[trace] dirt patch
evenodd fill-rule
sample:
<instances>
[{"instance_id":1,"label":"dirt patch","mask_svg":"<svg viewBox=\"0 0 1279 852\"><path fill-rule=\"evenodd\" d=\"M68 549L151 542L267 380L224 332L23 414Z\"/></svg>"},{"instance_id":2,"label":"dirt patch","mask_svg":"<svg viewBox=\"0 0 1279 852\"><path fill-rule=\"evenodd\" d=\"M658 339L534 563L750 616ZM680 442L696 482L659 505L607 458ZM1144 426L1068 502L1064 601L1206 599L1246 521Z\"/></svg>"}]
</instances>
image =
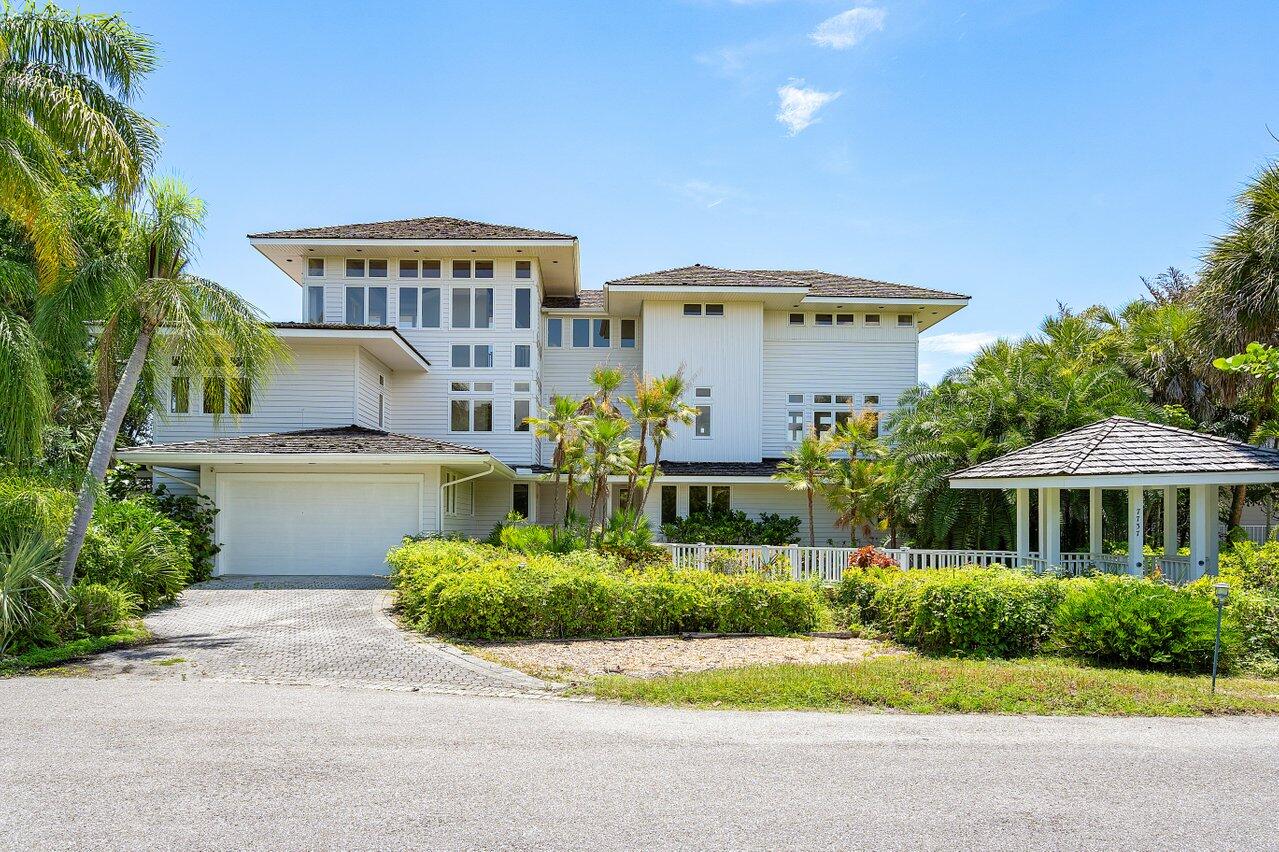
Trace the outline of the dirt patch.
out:
<instances>
[{"instance_id":1,"label":"dirt patch","mask_svg":"<svg viewBox=\"0 0 1279 852\"><path fill-rule=\"evenodd\" d=\"M786 663L833 663L856 662L875 656L900 652L888 645L872 640L856 638L782 637L751 636L684 639L662 637L583 641L535 641L512 643L497 643L475 646L472 650L489 660L546 678L566 680L612 674L645 677L752 665Z\"/></svg>"}]
</instances>

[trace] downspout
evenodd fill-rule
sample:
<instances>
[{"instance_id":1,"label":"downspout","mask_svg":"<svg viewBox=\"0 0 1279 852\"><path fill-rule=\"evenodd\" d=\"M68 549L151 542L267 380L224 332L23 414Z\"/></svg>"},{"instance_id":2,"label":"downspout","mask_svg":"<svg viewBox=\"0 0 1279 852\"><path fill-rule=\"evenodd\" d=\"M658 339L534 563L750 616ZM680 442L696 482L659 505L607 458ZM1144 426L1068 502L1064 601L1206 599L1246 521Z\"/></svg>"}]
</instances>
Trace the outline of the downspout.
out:
<instances>
[{"instance_id":1,"label":"downspout","mask_svg":"<svg viewBox=\"0 0 1279 852\"><path fill-rule=\"evenodd\" d=\"M486 470L476 474L446 483L441 482L439 498L437 506L437 532L442 532L444 497L445 488L450 488L488 475L495 471L495 467L493 463L489 462Z\"/></svg>"}]
</instances>

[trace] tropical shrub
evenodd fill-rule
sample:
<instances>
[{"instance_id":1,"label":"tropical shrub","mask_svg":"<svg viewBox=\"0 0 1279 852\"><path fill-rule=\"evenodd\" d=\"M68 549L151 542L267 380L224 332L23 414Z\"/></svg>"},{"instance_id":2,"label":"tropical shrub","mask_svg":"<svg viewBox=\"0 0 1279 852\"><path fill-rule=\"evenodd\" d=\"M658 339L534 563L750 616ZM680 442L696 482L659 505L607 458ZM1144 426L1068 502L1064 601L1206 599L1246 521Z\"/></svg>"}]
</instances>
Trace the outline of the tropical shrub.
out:
<instances>
[{"instance_id":1,"label":"tropical shrub","mask_svg":"<svg viewBox=\"0 0 1279 852\"><path fill-rule=\"evenodd\" d=\"M77 583L68 592L64 617L70 632L93 637L111 634L124 623L138 614L141 600L137 594L122 586L96 583Z\"/></svg>"},{"instance_id":2,"label":"tropical shrub","mask_svg":"<svg viewBox=\"0 0 1279 852\"><path fill-rule=\"evenodd\" d=\"M915 646L927 653L943 653L982 657L1012 657L1034 653L1050 634L1061 593L1058 581L1007 569L968 568L955 570L901 572L890 582L880 582L872 600L881 626L899 641Z\"/></svg>"},{"instance_id":3,"label":"tropical shrub","mask_svg":"<svg viewBox=\"0 0 1279 852\"><path fill-rule=\"evenodd\" d=\"M836 603L847 609L852 621L869 625L878 623L880 615L876 602L876 597L881 588L903 577L904 573L897 566L867 565L846 569L834 595Z\"/></svg>"},{"instance_id":4,"label":"tropical shrub","mask_svg":"<svg viewBox=\"0 0 1279 852\"><path fill-rule=\"evenodd\" d=\"M1210 666L1214 644L1216 615L1214 606L1207 597L1171 587L1159 582L1128 577L1102 575L1094 577L1063 581L1064 596L1057 612L1053 641L1066 653L1103 663L1188 671L1202 671ZM1228 624L1223 636L1223 647L1231 651L1237 644L1237 631Z\"/></svg>"},{"instance_id":5,"label":"tropical shrub","mask_svg":"<svg viewBox=\"0 0 1279 852\"><path fill-rule=\"evenodd\" d=\"M1231 583L1232 592L1239 588L1279 595L1279 542L1271 541L1259 545L1249 541L1235 543L1233 548L1220 555L1218 581Z\"/></svg>"},{"instance_id":6,"label":"tropical shrub","mask_svg":"<svg viewBox=\"0 0 1279 852\"><path fill-rule=\"evenodd\" d=\"M498 541L501 546L528 555L546 552L551 547L551 534L548 529L540 526L528 524L510 524L502 527L498 535Z\"/></svg>"},{"instance_id":7,"label":"tropical shrub","mask_svg":"<svg viewBox=\"0 0 1279 852\"><path fill-rule=\"evenodd\" d=\"M697 513L662 525L661 529L667 541L679 543L701 543L721 545L736 544L768 545L777 546L797 543L799 528L802 522L798 516L785 517L774 513L761 513L757 520L753 520L740 510L727 512Z\"/></svg>"},{"instance_id":8,"label":"tropical shrub","mask_svg":"<svg viewBox=\"0 0 1279 852\"><path fill-rule=\"evenodd\" d=\"M56 574L59 551L56 544L38 535L30 535L24 538L0 542L0 654L20 651L29 646L56 643L53 625L62 606L63 590Z\"/></svg>"},{"instance_id":9,"label":"tropical shrub","mask_svg":"<svg viewBox=\"0 0 1279 852\"><path fill-rule=\"evenodd\" d=\"M895 567L899 564L894 558L873 546L869 545L858 548L849 558L848 568L866 568L871 567L886 568Z\"/></svg>"},{"instance_id":10,"label":"tropical shrub","mask_svg":"<svg viewBox=\"0 0 1279 852\"><path fill-rule=\"evenodd\" d=\"M812 630L823 621L827 611L820 591L809 584L772 580L752 575L729 575L659 566L628 568L618 556L590 551L528 555L489 545L441 541L409 542L388 554L399 610L408 624L419 630L476 639L553 638L584 636L654 635L685 631L749 632L777 634Z\"/></svg>"},{"instance_id":11,"label":"tropical shrub","mask_svg":"<svg viewBox=\"0 0 1279 852\"><path fill-rule=\"evenodd\" d=\"M191 573L190 551L187 546L187 533L180 525L140 503L131 501L111 502L103 501L97 508L94 521L77 565L76 576L78 581L121 586L137 594L144 609L173 601L187 584Z\"/></svg>"},{"instance_id":12,"label":"tropical shrub","mask_svg":"<svg viewBox=\"0 0 1279 852\"><path fill-rule=\"evenodd\" d=\"M153 508L161 515L177 523L187 534L186 546L190 557L191 567L189 582L201 582L211 577L214 565L214 558L221 548L214 539L214 524L218 510L206 496L198 494L172 494L162 484L154 494L141 497L138 501Z\"/></svg>"}]
</instances>

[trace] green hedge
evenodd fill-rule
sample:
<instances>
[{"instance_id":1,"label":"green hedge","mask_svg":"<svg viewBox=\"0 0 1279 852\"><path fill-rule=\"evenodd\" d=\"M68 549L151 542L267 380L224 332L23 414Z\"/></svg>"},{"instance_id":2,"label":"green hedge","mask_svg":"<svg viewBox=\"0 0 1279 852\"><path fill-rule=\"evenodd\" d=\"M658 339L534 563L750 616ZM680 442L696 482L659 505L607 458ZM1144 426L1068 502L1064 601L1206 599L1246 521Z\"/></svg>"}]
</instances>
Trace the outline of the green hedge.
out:
<instances>
[{"instance_id":1,"label":"green hedge","mask_svg":"<svg viewBox=\"0 0 1279 852\"><path fill-rule=\"evenodd\" d=\"M478 639L597 637L703 631L779 634L811 631L826 619L824 596L816 586L749 575L728 575L660 566L626 569L619 559L585 550L562 555L527 555L488 545L454 541L432 540L408 542L388 554L398 607L407 623L420 631Z\"/></svg>"}]
</instances>

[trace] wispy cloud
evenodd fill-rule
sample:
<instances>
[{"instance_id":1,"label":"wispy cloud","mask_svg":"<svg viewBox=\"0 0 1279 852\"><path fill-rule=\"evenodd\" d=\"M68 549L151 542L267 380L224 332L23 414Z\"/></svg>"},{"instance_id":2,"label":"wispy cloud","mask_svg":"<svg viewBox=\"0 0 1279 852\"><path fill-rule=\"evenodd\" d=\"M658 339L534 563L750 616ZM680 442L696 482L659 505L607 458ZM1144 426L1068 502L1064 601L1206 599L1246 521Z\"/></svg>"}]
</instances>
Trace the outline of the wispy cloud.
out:
<instances>
[{"instance_id":1,"label":"wispy cloud","mask_svg":"<svg viewBox=\"0 0 1279 852\"><path fill-rule=\"evenodd\" d=\"M776 50L776 44L766 40L758 40L737 45L729 45L702 52L694 56L697 62L709 68L719 76L734 80L743 80L751 75L751 66L756 58Z\"/></svg>"},{"instance_id":2,"label":"wispy cloud","mask_svg":"<svg viewBox=\"0 0 1279 852\"><path fill-rule=\"evenodd\" d=\"M691 179L679 184L671 185L671 189L699 206L709 209L717 207L726 201L742 197L743 193L740 189L731 186L718 184L698 179Z\"/></svg>"},{"instance_id":3,"label":"wispy cloud","mask_svg":"<svg viewBox=\"0 0 1279 852\"><path fill-rule=\"evenodd\" d=\"M884 9L860 6L848 10L822 21L810 35L810 39L816 44L838 50L851 48L872 33L882 30L887 13Z\"/></svg>"},{"instance_id":4,"label":"wispy cloud","mask_svg":"<svg viewBox=\"0 0 1279 852\"><path fill-rule=\"evenodd\" d=\"M777 90L779 98L779 109L775 119L788 128L788 135L794 136L819 120L815 116L819 110L840 96L842 92L823 92L816 89L804 88L802 79L793 78Z\"/></svg>"},{"instance_id":5,"label":"wispy cloud","mask_svg":"<svg viewBox=\"0 0 1279 852\"><path fill-rule=\"evenodd\" d=\"M975 332L949 332L919 337L920 362L919 367L921 380L934 385L947 371L965 363L983 347L995 342L1002 336L994 332L979 331Z\"/></svg>"}]
</instances>

